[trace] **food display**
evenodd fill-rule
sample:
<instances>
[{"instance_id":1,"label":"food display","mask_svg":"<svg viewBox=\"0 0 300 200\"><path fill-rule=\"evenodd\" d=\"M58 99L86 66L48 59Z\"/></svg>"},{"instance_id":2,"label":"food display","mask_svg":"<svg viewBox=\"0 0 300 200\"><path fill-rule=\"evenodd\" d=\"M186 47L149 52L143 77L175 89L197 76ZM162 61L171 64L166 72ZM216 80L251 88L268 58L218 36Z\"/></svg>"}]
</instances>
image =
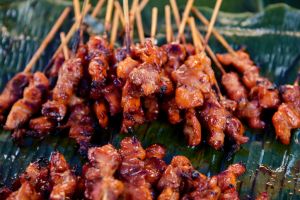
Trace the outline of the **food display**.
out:
<instances>
[{"instance_id":1,"label":"food display","mask_svg":"<svg viewBox=\"0 0 300 200\"><path fill-rule=\"evenodd\" d=\"M11 137L18 142L28 138L36 138L40 140L57 131L68 132L68 137L76 142L80 155L86 159L82 169L74 171L60 152L53 152L48 162L32 162L14 182L13 187L0 187L0 199L50 199L54 200L63 199L129 199L187 200L210 199L239 199L238 177L242 176L247 169L242 163L230 164L220 173L206 176L198 171L187 157L174 154L168 163L165 156L168 149L159 144L152 144L144 149L137 137L125 137L120 143L120 149L110 144L98 146L93 142L98 130L108 130L112 127L121 135L134 134L134 130L141 125L156 121L162 121L180 128L181 136L188 148L196 148L208 145L216 151L222 151L227 142L237 147L247 143L250 136L245 134L247 128L264 131L268 128L267 121L271 121L278 141L285 145L290 144L293 129L300 128L300 98L299 75L293 85L276 86L272 81L262 75L259 68L244 49L234 50L214 27L216 19L222 0L218 0L210 21L193 5L193 0L188 0L181 17L175 0L170 1L176 24L178 33L174 35L171 23L170 5L165 7L166 42L158 44L155 37L157 28L157 7L153 8L150 38L145 38L141 13L148 1L133 0L131 9L128 8L128 0L123 0L123 10L118 1L108 0L105 16L104 31L102 35L89 32L84 20L92 7L88 0L84 0L81 12L79 1L73 0L75 22L67 34L61 33L61 44L53 56L49 65L45 71L33 71L32 68L42 53L58 31L71 9L65 9L37 51L23 71L16 74L6 85L0 95L0 121L3 129L11 132ZM215 53L207 43L212 34L227 49L226 53ZM207 29L205 37L197 28L194 17L198 18ZM94 18L106 1L100 0L90 16ZM137 25L139 41L134 43L133 34L135 21ZM268 194L264 191L255 199L269 199ZM124 40L122 44L115 44L117 36ZM71 49L69 44L72 37L76 39ZM122 24L122 33L118 34L120 20ZM114 17L111 25L112 11ZM263 113L268 113L267 119Z\"/></svg>"}]
</instances>

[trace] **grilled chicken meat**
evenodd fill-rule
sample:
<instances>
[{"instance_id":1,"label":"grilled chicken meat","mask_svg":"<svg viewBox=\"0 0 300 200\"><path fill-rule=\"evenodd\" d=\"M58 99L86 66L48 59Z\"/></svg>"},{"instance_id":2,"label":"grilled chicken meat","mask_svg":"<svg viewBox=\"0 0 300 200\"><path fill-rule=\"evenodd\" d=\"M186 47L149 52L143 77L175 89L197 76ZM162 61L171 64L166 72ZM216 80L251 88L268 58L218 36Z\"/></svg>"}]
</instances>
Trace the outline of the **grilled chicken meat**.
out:
<instances>
[{"instance_id":1,"label":"grilled chicken meat","mask_svg":"<svg viewBox=\"0 0 300 200\"><path fill-rule=\"evenodd\" d=\"M49 82L47 78L44 74L40 72L35 72L37 73L34 73L33 77L30 81L29 86L25 88L23 96L23 98L19 100L13 105L7 118L7 120L5 124L5 129L12 130L19 128L25 124L30 118L33 114L37 113L40 109L45 96L49 88Z\"/></svg>"}]
</instances>

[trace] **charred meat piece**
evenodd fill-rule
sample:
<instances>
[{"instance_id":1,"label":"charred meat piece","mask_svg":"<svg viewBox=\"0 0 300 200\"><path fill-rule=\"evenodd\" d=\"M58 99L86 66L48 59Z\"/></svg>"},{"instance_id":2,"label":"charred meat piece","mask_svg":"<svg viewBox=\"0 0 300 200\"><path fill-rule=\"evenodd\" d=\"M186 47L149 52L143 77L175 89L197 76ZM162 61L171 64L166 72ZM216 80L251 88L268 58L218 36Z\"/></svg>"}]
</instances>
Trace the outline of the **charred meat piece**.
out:
<instances>
[{"instance_id":1,"label":"charred meat piece","mask_svg":"<svg viewBox=\"0 0 300 200\"><path fill-rule=\"evenodd\" d=\"M83 69L81 61L81 59L77 58L72 58L65 62L61 69L60 68L58 79L52 95L53 99L52 100L47 102L43 105L42 112L43 115L57 121L59 121L63 120L66 114L67 110L67 106L75 92L75 90L77 87L83 75Z\"/></svg>"},{"instance_id":2,"label":"charred meat piece","mask_svg":"<svg viewBox=\"0 0 300 200\"><path fill-rule=\"evenodd\" d=\"M135 87L128 81L127 81L124 86L122 90L122 96L121 105L123 109L123 118L121 132L127 132L133 129L134 125L141 124L145 121L144 117L144 113L142 109L141 101L139 93Z\"/></svg>"},{"instance_id":3,"label":"charred meat piece","mask_svg":"<svg viewBox=\"0 0 300 200\"><path fill-rule=\"evenodd\" d=\"M90 146L90 142L92 135L94 132L94 127L93 120L90 108L86 103L82 101L82 102L76 104L72 106L71 107L71 113L69 118L67 124L70 128L69 133L69 137L76 140L77 144L79 144L80 148L79 152L85 152L87 151L89 146Z\"/></svg>"},{"instance_id":4,"label":"charred meat piece","mask_svg":"<svg viewBox=\"0 0 300 200\"><path fill-rule=\"evenodd\" d=\"M101 96L101 92L100 92L104 85L107 77L107 71L109 67L108 63L105 57L103 56L97 56L90 61L88 69L90 75L92 80L91 87L91 93L90 95L92 99L99 99Z\"/></svg>"},{"instance_id":5,"label":"charred meat piece","mask_svg":"<svg viewBox=\"0 0 300 200\"><path fill-rule=\"evenodd\" d=\"M100 198L115 199L117 200L124 190L124 186L122 182L113 178L114 172L118 169L121 162L121 157L118 151L111 145L109 144L101 147L93 148L89 149L88 156L89 160L89 164L84 166L83 174L85 178L85 197L88 199L98 199Z\"/></svg>"},{"instance_id":6,"label":"charred meat piece","mask_svg":"<svg viewBox=\"0 0 300 200\"><path fill-rule=\"evenodd\" d=\"M118 90L119 89L112 84L110 84L105 87L104 88L102 92L104 96L104 97L108 103L109 107L109 111L112 117L113 116L114 116L120 112L121 112L121 92Z\"/></svg>"},{"instance_id":7,"label":"charred meat piece","mask_svg":"<svg viewBox=\"0 0 300 200\"><path fill-rule=\"evenodd\" d=\"M51 155L50 162L50 177L52 185L52 190L50 194L50 199L53 200L58 200L72 198L72 197L75 192L77 181L75 176L71 170L70 167L63 156L60 153L56 152Z\"/></svg>"},{"instance_id":8,"label":"charred meat piece","mask_svg":"<svg viewBox=\"0 0 300 200\"><path fill-rule=\"evenodd\" d=\"M143 107L145 112L145 116L146 120L151 121L153 121L157 119L159 112L159 107L158 100L155 95L151 95L144 98L143 103Z\"/></svg>"},{"instance_id":9,"label":"charred meat piece","mask_svg":"<svg viewBox=\"0 0 300 200\"><path fill-rule=\"evenodd\" d=\"M156 144L154 144L146 148L146 158L150 158L154 157L156 158L163 159L165 157L166 153L166 149L162 145Z\"/></svg>"},{"instance_id":10,"label":"charred meat piece","mask_svg":"<svg viewBox=\"0 0 300 200\"><path fill-rule=\"evenodd\" d=\"M128 80L133 84L139 88L143 95L148 96L159 91L160 81L160 72L154 64L145 62L140 65L136 68L133 69L129 75L129 79Z\"/></svg>"},{"instance_id":11,"label":"charred meat piece","mask_svg":"<svg viewBox=\"0 0 300 200\"><path fill-rule=\"evenodd\" d=\"M3 119L3 116L8 109L10 109L13 104L23 96L23 91L24 89L28 84L31 77L31 74L27 73L18 73L9 81L8 82L0 96L0 115L2 116L1 118Z\"/></svg>"},{"instance_id":12,"label":"charred meat piece","mask_svg":"<svg viewBox=\"0 0 300 200\"><path fill-rule=\"evenodd\" d=\"M146 152L145 151L141 145L140 141L137 138L133 137L127 137L123 139L120 144L120 153L123 158L128 157L133 158L137 158L143 160L144 160L145 156L146 156Z\"/></svg>"},{"instance_id":13,"label":"charred meat piece","mask_svg":"<svg viewBox=\"0 0 300 200\"><path fill-rule=\"evenodd\" d=\"M31 116L37 112L38 112L41 107L44 97L49 88L49 82L45 75L44 74L40 72L36 72L33 76L33 77L30 81L29 85L26 89L25 87L23 98L17 101L13 106L7 118L6 124L5 125L5 129L12 130L19 128L25 124L30 118Z\"/></svg>"},{"instance_id":14,"label":"charred meat piece","mask_svg":"<svg viewBox=\"0 0 300 200\"><path fill-rule=\"evenodd\" d=\"M223 107L221 105L217 100L216 96L212 93L206 97L204 106L200 112L201 119L205 124L210 133L209 138L209 143L214 149L219 149L223 146L225 134L232 138L237 144L242 144L248 141L247 137L243 136L244 130L242 123Z\"/></svg>"},{"instance_id":15,"label":"charred meat piece","mask_svg":"<svg viewBox=\"0 0 300 200\"><path fill-rule=\"evenodd\" d=\"M185 122L184 129L183 131L186 138L189 146L197 146L201 141L201 125L196 116L196 111L193 109L189 109L186 111L185 118Z\"/></svg>"},{"instance_id":16,"label":"charred meat piece","mask_svg":"<svg viewBox=\"0 0 300 200\"><path fill-rule=\"evenodd\" d=\"M22 183L20 188L16 191L10 194L8 198L5 200L42 200L42 197L40 195L29 182L26 181Z\"/></svg>"},{"instance_id":17,"label":"charred meat piece","mask_svg":"<svg viewBox=\"0 0 300 200\"><path fill-rule=\"evenodd\" d=\"M229 98L234 101L239 102L243 100L247 99L247 91L245 87L242 84L239 79L238 74L237 74L233 72L229 72L231 73L226 73L226 74L222 76L222 84L224 87Z\"/></svg>"},{"instance_id":18,"label":"charred meat piece","mask_svg":"<svg viewBox=\"0 0 300 200\"><path fill-rule=\"evenodd\" d=\"M104 101L103 101L100 100L95 102L93 108L94 108L94 112L96 115L99 123L102 128L107 128L109 121L108 114L108 110Z\"/></svg>"},{"instance_id":19,"label":"charred meat piece","mask_svg":"<svg viewBox=\"0 0 300 200\"><path fill-rule=\"evenodd\" d=\"M180 110L176 103L175 98L165 98L162 105L162 109L167 113L168 117L168 121L172 124L176 124L182 121L182 117L180 115Z\"/></svg>"},{"instance_id":20,"label":"charred meat piece","mask_svg":"<svg viewBox=\"0 0 300 200\"><path fill-rule=\"evenodd\" d=\"M131 71L137 67L138 67L139 63L139 62L133 59L129 56L127 56L124 60L120 61L117 65L117 74L118 78L125 80L130 76L128 75L132 72Z\"/></svg>"},{"instance_id":21,"label":"charred meat piece","mask_svg":"<svg viewBox=\"0 0 300 200\"><path fill-rule=\"evenodd\" d=\"M280 90L282 94L283 102L279 107L277 112L273 115L272 120L273 124L275 128L276 136L282 143L286 145L290 143L291 134L291 130L296 128L300 128L300 87L298 86L287 85L282 87L281 86Z\"/></svg>"},{"instance_id":22,"label":"charred meat piece","mask_svg":"<svg viewBox=\"0 0 300 200\"><path fill-rule=\"evenodd\" d=\"M166 44L161 47L166 51L168 56L168 60L164 68L169 76L171 73L171 72L175 70L182 65L187 56L185 46L182 45L177 43L172 43L170 44Z\"/></svg>"},{"instance_id":23,"label":"charred meat piece","mask_svg":"<svg viewBox=\"0 0 300 200\"><path fill-rule=\"evenodd\" d=\"M30 130L26 133L29 134L31 136L39 138L42 138L49 134L49 133L55 129L56 125L56 123L50 119L44 116L42 116L40 117L34 118L29 121L29 128Z\"/></svg>"},{"instance_id":24,"label":"charred meat piece","mask_svg":"<svg viewBox=\"0 0 300 200\"><path fill-rule=\"evenodd\" d=\"M207 90L206 89L209 85L208 78L202 71L195 68L190 68L185 65L181 65L177 70L172 72L172 77L175 81L177 83L177 87L175 93L175 99L176 103L180 109L183 109L194 108L202 105L204 100L203 99L203 90Z\"/></svg>"}]
</instances>

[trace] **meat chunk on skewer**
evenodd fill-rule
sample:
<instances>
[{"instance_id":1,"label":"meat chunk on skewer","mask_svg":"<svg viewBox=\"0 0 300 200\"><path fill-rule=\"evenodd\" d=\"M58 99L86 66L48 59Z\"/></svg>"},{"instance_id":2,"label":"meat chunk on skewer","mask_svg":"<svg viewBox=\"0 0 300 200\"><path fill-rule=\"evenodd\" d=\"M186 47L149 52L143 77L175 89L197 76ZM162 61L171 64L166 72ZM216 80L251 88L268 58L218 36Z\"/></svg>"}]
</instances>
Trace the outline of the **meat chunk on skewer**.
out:
<instances>
[{"instance_id":1,"label":"meat chunk on skewer","mask_svg":"<svg viewBox=\"0 0 300 200\"><path fill-rule=\"evenodd\" d=\"M186 111L185 118L185 124L183 132L186 137L189 146L195 146L201 143L201 126L196 116L196 111L193 109L189 109Z\"/></svg>"},{"instance_id":2,"label":"meat chunk on skewer","mask_svg":"<svg viewBox=\"0 0 300 200\"><path fill-rule=\"evenodd\" d=\"M85 194L86 199L96 199L100 198L115 199L117 200L123 192L124 186L122 182L113 178L114 173L118 168L121 162L121 157L118 151L111 145L109 144L102 147L94 148L90 148L88 155L89 160L89 164L85 165L83 170L83 174L85 178L85 188L86 186Z\"/></svg>"},{"instance_id":3,"label":"meat chunk on skewer","mask_svg":"<svg viewBox=\"0 0 300 200\"><path fill-rule=\"evenodd\" d=\"M19 128L30 119L31 116L37 112L38 112L42 104L42 102L49 88L49 82L47 78L44 74L40 72L35 72L37 73L34 73L33 77L30 81L29 85L26 89L25 87L23 98L17 101L13 106L7 118L6 125L5 123L5 128L9 130L13 130Z\"/></svg>"},{"instance_id":4,"label":"meat chunk on skewer","mask_svg":"<svg viewBox=\"0 0 300 200\"><path fill-rule=\"evenodd\" d=\"M200 113L201 118L203 122L204 122L210 133L209 140L209 144L216 149L220 149L223 146L225 134L227 134L231 138L238 144L242 144L248 141L247 137L243 136L244 132L244 128L241 122L223 107L220 104L217 100L217 97L212 93L205 98L205 103Z\"/></svg>"},{"instance_id":5,"label":"meat chunk on skewer","mask_svg":"<svg viewBox=\"0 0 300 200\"><path fill-rule=\"evenodd\" d=\"M27 133L28 135L39 138L42 138L49 134L49 133L55 129L56 125L56 123L52 120L44 116L42 116L40 117L34 118L29 121L29 129L31 130L27 131Z\"/></svg>"},{"instance_id":6,"label":"meat chunk on skewer","mask_svg":"<svg viewBox=\"0 0 300 200\"><path fill-rule=\"evenodd\" d=\"M72 198L72 197L75 192L77 181L75 175L74 175L65 159L60 153L56 152L51 155L50 162L50 175L52 186L52 190L50 194L50 199L52 200L56 200Z\"/></svg>"},{"instance_id":7,"label":"meat chunk on skewer","mask_svg":"<svg viewBox=\"0 0 300 200\"><path fill-rule=\"evenodd\" d=\"M76 104L71 106L71 113L69 118L67 124L70 128L69 133L69 137L76 140L77 144L79 144L80 148L79 151L83 153L85 153L90 145L90 141L93 133L94 133L94 127L93 120L90 108L83 100L80 102L76 103Z\"/></svg>"},{"instance_id":8,"label":"meat chunk on skewer","mask_svg":"<svg viewBox=\"0 0 300 200\"><path fill-rule=\"evenodd\" d=\"M18 100L23 97L23 91L24 89L28 84L31 77L31 74L27 73L18 73L8 82L0 96L0 122L3 121L5 112Z\"/></svg>"},{"instance_id":9,"label":"meat chunk on skewer","mask_svg":"<svg viewBox=\"0 0 300 200\"><path fill-rule=\"evenodd\" d=\"M6 199L9 200L19 200L23 199L28 200L41 200L42 198L36 191L34 188L29 182L25 181L26 182L22 183L20 188L16 191L9 195L10 196Z\"/></svg>"},{"instance_id":10,"label":"meat chunk on skewer","mask_svg":"<svg viewBox=\"0 0 300 200\"><path fill-rule=\"evenodd\" d=\"M298 86L291 85L287 85L282 87L281 86L280 90L282 94L283 102L279 107L277 112L273 115L272 120L276 132L276 136L282 143L286 145L290 143L291 134L291 130L296 128L300 128L300 87Z\"/></svg>"},{"instance_id":11,"label":"meat chunk on skewer","mask_svg":"<svg viewBox=\"0 0 300 200\"><path fill-rule=\"evenodd\" d=\"M109 121L108 114L108 110L104 101L99 100L94 103L94 107L93 108L98 120L98 122L102 128L107 128Z\"/></svg>"},{"instance_id":12,"label":"meat chunk on skewer","mask_svg":"<svg viewBox=\"0 0 300 200\"><path fill-rule=\"evenodd\" d=\"M279 93L275 86L266 78L262 77L259 73L259 69L250 58L249 54L248 54L242 50L238 50L240 51L236 51L236 55L229 54L217 54L218 60L224 65L231 65L239 72L243 75L242 79L244 84L250 91L250 99L258 101L260 106L265 109L273 109L278 107L280 103Z\"/></svg>"},{"instance_id":13,"label":"meat chunk on skewer","mask_svg":"<svg viewBox=\"0 0 300 200\"><path fill-rule=\"evenodd\" d=\"M67 106L75 92L75 90L77 87L80 81L83 76L83 69L81 59L77 58L72 58L65 62L61 69L60 68L58 79L52 95L53 99L52 100L47 102L43 105L42 112L43 115L57 121L59 121L63 120L66 114L67 110Z\"/></svg>"}]
</instances>

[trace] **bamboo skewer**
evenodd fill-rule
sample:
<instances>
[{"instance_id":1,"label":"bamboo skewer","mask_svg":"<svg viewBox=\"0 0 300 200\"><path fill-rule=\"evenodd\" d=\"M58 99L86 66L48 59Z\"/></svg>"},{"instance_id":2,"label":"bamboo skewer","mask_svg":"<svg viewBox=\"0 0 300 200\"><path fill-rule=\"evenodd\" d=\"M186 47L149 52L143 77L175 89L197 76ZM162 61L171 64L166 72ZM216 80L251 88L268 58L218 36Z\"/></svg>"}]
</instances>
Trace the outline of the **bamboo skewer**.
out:
<instances>
[{"instance_id":1,"label":"bamboo skewer","mask_svg":"<svg viewBox=\"0 0 300 200\"><path fill-rule=\"evenodd\" d=\"M210 56L215 58L215 60L212 58L215 61L219 62L218 61L214 55L213 51L212 51L208 45L204 45L204 39L200 32L197 30L194 19L193 17L190 17L188 21L191 29L192 31L193 42L195 47L196 47L196 52L199 53L205 50L207 51ZM217 90L217 93L220 99L223 100L224 98L222 94L219 86L216 80L214 83L214 84ZM221 64L219 63L220 64L222 73L226 73Z\"/></svg>"},{"instance_id":2,"label":"bamboo skewer","mask_svg":"<svg viewBox=\"0 0 300 200\"><path fill-rule=\"evenodd\" d=\"M131 42L130 35L130 26L129 15L128 0L123 0L124 18L125 16L125 40L127 52L129 55L130 51Z\"/></svg>"},{"instance_id":3,"label":"bamboo skewer","mask_svg":"<svg viewBox=\"0 0 300 200\"><path fill-rule=\"evenodd\" d=\"M167 5L165 7L165 16L166 32L166 39L168 43L171 43L172 41L173 36L171 24L171 20L170 7L171 6Z\"/></svg>"},{"instance_id":4,"label":"bamboo skewer","mask_svg":"<svg viewBox=\"0 0 300 200\"><path fill-rule=\"evenodd\" d=\"M183 33L184 33L184 29L189 15L191 9L193 5L194 0L188 0L187 4L184 11L181 23L180 24L177 37L177 42L179 42L181 37L182 37Z\"/></svg>"},{"instance_id":5,"label":"bamboo skewer","mask_svg":"<svg viewBox=\"0 0 300 200\"><path fill-rule=\"evenodd\" d=\"M118 0L116 0L114 3L115 9L118 10L119 14L119 17L124 28L125 28L125 19L122 8Z\"/></svg>"},{"instance_id":6,"label":"bamboo skewer","mask_svg":"<svg viewBox=\"0 0 300 200\"><path fill-rule=\"evenodd\" d=\"M73 4L75 17L76 21L79 21L80 19L80 4L79 0L73 0Z\"/></svg>"},{"instance_id":7,"label":"bamboo skewer","mask_svg":"<svg viewBox=\"0 0 300 200\"><path fill-rule=\"evenodd\" d=\"M77 30L80 23L81 22L75 22L70 29L66 36L66 43L68 43L74 34ZM90 4L87 4L86 8L83 11L80 17L80 18L84 18L84 17L88 12L90 10L91 6ZM54 54L52 58L56 57L62 49L62 43L58 48Z\"/></svg>"},{"instance_id":8,"label":"bamboo skewer","mask_svg":"<svg viewBox=\"0 0 300 200\"><path fill-rule=\"evenodd\" d=\"M96 18L97 16L100 12L106 0L98 0L98 2L95 7L91 15L93 18Z\"/></svg>"},{"instance_id":9,"label":"bamboo skewer","mask_svg":"<svg viewBox=\"0 0 300 200\"><path fill-rule=\"evenodd\" d=\"M147 4L148 4L149 0L142 0L142 1L139 5L139 9L142 11Z\"/></svg>"},{"instance_id":10,"label":"bamboo skewer","mask_svg":"<svg viewBox=\"0 0 300 200\"><path fill-rule=\"evenodd\" d=\"M139 0L133 0L130 11L129 12L130 32L130 36L131 40L133 40L134 32L134 22L136 17L136 13L139 6L138 7Z\"/></svg>"},{"instance_id":11,"label":"bamboo skewer","mask_svg":"<svg viewBox=\"0 0 300 200\"><path fill-rule=\"evenodd\" d=\"M170 3L172 10L175 20L177 28L178 30L180 26L180 21L181 21L178 7L176 1L177 0L170 0Z\"/></svg>"},{"instance_id":12,"label":"bamboo skewer","mask_svg":"<svg viewBox=\"0 0 300 200\"><path fill-rule=\"evenodd\" d=\"M196 53L201 53L199 52L203 51L204 48L201 41L199 41L198 35L196 27L194 18L193 17L189 17L188 22L191 29L192 34L193 42L196 48Z\"/></svg>"},{"instance_id":13,"label":"bamboo skewer","mask_svg":"<svg viewBox=\"0 0 300 200\"><path fill-rule=\"evenodd\" d=\"M214 27L212 30L212 32L216 38L223 46L228 52L234 55L236 54L234 50L225 39ZM192 11L195 15L204 25L208 26L209 24L209 22L201 12L194 7L193 6Z\"/></svg>"},{"instance_id":14,"label":"bamboo skewer","mask_svg":"<svg viewBox=\"0 0 300 200\"><path fill-rule=\"evenodd\" d=\"M112 28L110 41L111 45L115 45L114 44L116 40L117 34L119 23L120 14L119 10L115 10L114 15L113 23Z\"/></svg>"},{"instance_id":15,"label":"bamboo skewer","mask_svg":"<svg viewBox=\"0 0 300 200\"><path fill-rule=\"evenodd\" d=\"M24 70L24 72L29 72L40 57L43 52L47 46L54 37L56 33L61 26L68 15L71 9L68 7L64 9L64 10L53 26L48 34L41 44L40 46L31 59L27 65Z\"/></svg>"},{"instance_id":16,"label":"bamboo skewer","mask_svg":"<svg viewBox=\"0 0 300 200\"><path fill-rule=\"evenodd\" d=\"M222 0L217 0L212 16L209 24L207 32L205 36L205 44L207 44L209 40L211 33L215 23L218 13L222 3Z\"/></svg>"},{"instance_id":17,"label":"bamboo skewer","mask_svg":"<svg viewBox=\"0 0 300 200\"><path fill-rule=\"evenodd\" d=\"M139 8L137 8L135 12L136 14L136 20L138 32L139 37L140 41L140 43L142 43L143 44L145 40L144 33L144 31L142 21L141 13Z\"/></svg>"},{"instance_id":18,"label":"bamboo skewer","mask_svg":"<svg viewBox=\"0 0 300 200\"><path fill-rule=\"evenodd\" d=\"M150 36L153 43L155 41L155 37L157 28L157 23L158 11L157 7L153 7L155 8L152 8L152 12L151 27L151 32Z\"/></svg>"},{"instance_id":19,"label":"bamboo skewer","mask_svg":"<svg viewBox=\"0 0 300 200\"><path fill-rule=\"evenodd\" d=\"M293 85L296 86L300 85L299 84L300 78L300 71L298 71L296 79Z\"/></svg>"},{"instance_id":20,"label":"bamboo skewer","mask_svg":"<svg viewBox=\"0 0 300 200\"><path fill-rule=\"evenodd\" d=\"M111 25L111 19L113 7L113 2L115 1L111 0L108 0L106 11L105 20L105 30L106 34L110 31Z\"/></svg>"},{"instance_id":21,"label":"bamboo skewer","mask_svg":"<svg viewBox=\"0 0 300 200\"><path fill-rule=\"evenodd\" d=\"M65 34L66 33L62 32L60 34L61 43L63 46L63 52L65 60L68 60L69 58L69 52L66 41Z\"/></svg>"}]
</instances>

